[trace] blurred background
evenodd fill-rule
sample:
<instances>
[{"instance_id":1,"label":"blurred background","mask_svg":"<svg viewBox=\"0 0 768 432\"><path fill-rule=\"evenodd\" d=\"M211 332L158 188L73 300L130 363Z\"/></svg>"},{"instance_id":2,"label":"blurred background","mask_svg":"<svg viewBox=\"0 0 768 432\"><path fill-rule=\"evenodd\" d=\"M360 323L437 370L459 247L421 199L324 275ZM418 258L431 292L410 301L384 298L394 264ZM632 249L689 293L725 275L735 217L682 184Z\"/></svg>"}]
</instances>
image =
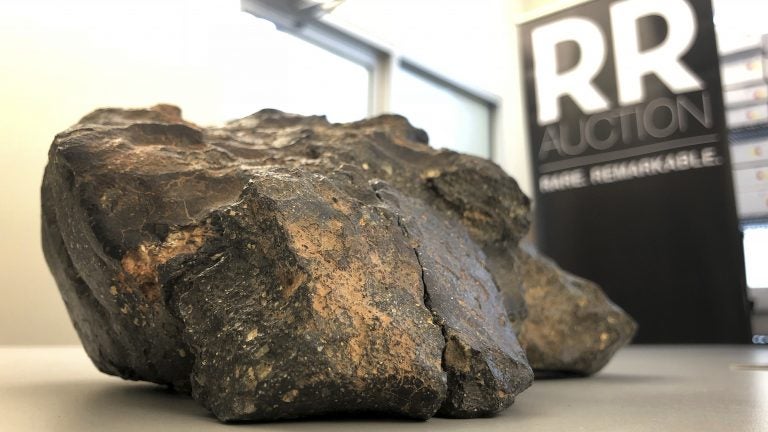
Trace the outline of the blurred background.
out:
<instances>
[{"instance_id":1,"label":"blurred background","mask_svg":"<svg viewBox=\"0 0 768 432\"><path fill-rule=\"evenodd\" d=\"M78 341L43 257L39 229L40 213L39 190L49 146L55 134L76 123L81 117L99 107L146 107L165 102L181 107L186 119L202 125L216 125L268 107L301 114L324 114L333 122L348 122L384 112L398 112L429 132L431 144L492 159L518 180L525 193L531 192L515 23L534 9L563 7L561 2L540 0L363 0L299 2L284 0L282 4L304 3L313 17L330 8L320 21L305 24L295 15L280 15L281 1L271 2L273 22L258 18L258 2L234 0L4 0L0 5L0 198L4 209L0 214L0 344L71 344ZM719 0L715 3L715 18L723 61L733 79L758 67L762 80L764 63L760 36L768 31L765 19L768 2L757 0ZM749 169L765 174L766 184L748 184L739 205L744 225L748 285L756 302L755 333L768 334L768 320L761 310L768 307L768 228L768 168L752 164ZM762 82L736 105L728 120L735 129L768 123L768 90ZM761 146L747 140L746 157Z\"/></svg>"}]
</instances>

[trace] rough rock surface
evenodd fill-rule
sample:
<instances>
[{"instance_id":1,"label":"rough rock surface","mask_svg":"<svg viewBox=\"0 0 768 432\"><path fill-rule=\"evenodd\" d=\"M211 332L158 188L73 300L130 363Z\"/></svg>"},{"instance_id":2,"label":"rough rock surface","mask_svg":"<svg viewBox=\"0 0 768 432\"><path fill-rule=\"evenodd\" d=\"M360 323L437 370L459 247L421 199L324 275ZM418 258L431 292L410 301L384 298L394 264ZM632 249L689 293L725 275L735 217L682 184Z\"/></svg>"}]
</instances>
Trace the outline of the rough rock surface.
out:
<instances>
[{"instance_id":1,"label":"rough rock surface","mask_svg":"<svg viewBox=\"0 0 768 432\"><path fill-rule=\"evenodd\" d=\"M617 350L631 340L637 328L635 321L619 307L612 303L595 283L565 272L549 259L539 254L528 245L522 245L514 251L515 259L514 271L518 274L528 312L526 319L522 321L518 334L521 343L525 349L531 366L535 369L537 376L556 376L568 374L581 375L591 375L603 368ZM516 297L517 292L511 292Z\"/></svg>"},{"instance_id":2,"label":"rough rock surface","mask_svg":"<svg viewBox=\"0 0 768 432\"><path fill-rule=\"evenodd\" d=\"M101 109L57 136L51 147L42 189L44 251L73 322L89 356L101 371L129 379L152 381L189 393L222 420L268 420L348 412L375 413L416 418L487 416L503 410L532 382L533 374L514 332L522 331L529 347L567 342L540 338L536 326L554 318L534 295L536 275L557 270L547 261L530 261L542 269L528 272L517 245L528 229L529 202L511 178L490 161L428 147L426 134L398 116L384 116L348 124L330 124L322 117L302 117L268 109L218 128L201 128L183 120L177 107L163 105L141 110ZM561 361L562 370L598 370L613 351L604 348L589 367ZM586 328L607 317L599 314L587 317ZM611 350L627 341L616 339ZM543 358L555 351L540 349Z\"/></svg>"}]
</instances>

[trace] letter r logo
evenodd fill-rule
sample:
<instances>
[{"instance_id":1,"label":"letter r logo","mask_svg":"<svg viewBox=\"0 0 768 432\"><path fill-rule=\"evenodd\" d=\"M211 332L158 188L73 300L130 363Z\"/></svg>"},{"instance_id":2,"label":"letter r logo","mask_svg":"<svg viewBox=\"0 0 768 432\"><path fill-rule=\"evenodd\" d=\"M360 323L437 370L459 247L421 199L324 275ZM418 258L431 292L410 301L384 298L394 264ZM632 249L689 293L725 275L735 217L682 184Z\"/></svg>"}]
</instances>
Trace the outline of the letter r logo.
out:
<instances>
[{"instance_id":1,"label":"letter r logo","mask_svg":"<svg viewBox=\"0 0 768 432\"><path fill-rule=\"evenodd\" d=\"M604 65L606 56L605 41L600 28L593 22L584 18L567 18L534 29L531 34L537 107L537 118L540 126L556 122L560 119L561 113L559 97L568 94L585 114L607 110L610 106L609 101L592 82ZM578 45L581 53L578 63L570 69L561 73L557 72L557 60L556 45L566 41L573 41Z\"/></svg>"},{"instance_id":2,"label":"letter r logo","mask_svg":"<svg viewBox=\"0 0 768 432\"><path fill-rule=\"evenodd\" d=\"M686 0L624 0L612 4L610 8L619 99L621 106L642 102L645 98L645 89L643 85L643 77L648 74L655 74L674 94L703 89L702 81L681 61L681 57L689 50L696 36L697 24L693 9ZM640 53L637 23L641 18L652 15L659 16L667 22L667 37L661 44Z\"/></svg>"},{"instance_id":3,"label":"letter r logo","mask_svg":"<svg viewBox=\"0 0 768 432\"><path fill-rule=\"evenodd\" d=\"M682 62L682 58L689 50L696 39L697 31L695 12L687 0L619 0L610 5L611 33L616 72L618 103L623 106L639 103L645 99L644 76L653 74L672 92L676 94L704 89L703 82ZM611 102L592 82L606 64L606 40L602 30L595 22L582 17L569 17L537 27L531 33L538 125L546 125L559 121L561 117L560 97L568 95L584 114L591 114L609 109ZM645 50L640 50L638 21L647 16L658 16L666 22L668 31L665 40L656 46ZM570 40L578 45L581 56L577 64L568 70L558 73L556 45Z\"/></svg>"}]
</instances>

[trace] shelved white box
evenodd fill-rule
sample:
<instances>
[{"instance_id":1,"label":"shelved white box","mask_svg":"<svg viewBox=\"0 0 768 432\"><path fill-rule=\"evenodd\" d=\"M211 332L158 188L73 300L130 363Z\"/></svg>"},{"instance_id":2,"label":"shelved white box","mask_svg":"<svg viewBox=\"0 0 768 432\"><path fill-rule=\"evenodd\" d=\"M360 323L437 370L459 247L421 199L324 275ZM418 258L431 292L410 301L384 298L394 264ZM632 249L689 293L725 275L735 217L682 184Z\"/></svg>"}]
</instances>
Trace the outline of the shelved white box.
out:
<instances>
[{"instance_id":1,"label":"shelved white box","mask_svg":"<svg viewBox=\"0 0 768 432\"><path fill-rule=\"evenodd\" d=\"M721 66L722 86L727 89L765 82L764 64L765 60L763 57L762 52L758 51L746 56L741 56L722 60Z\"/></svg>"},{"instance_id":2,"label":"shelved white box","mask_svg":"<svg viewBox=\"0 0 768 432\"><path fill-rule=\"evenodd\" d=\"M731 157L731 161L733 164L737 164L761 161L765 161L766 166L768 167L768 137L765 138L739 142L738 144L732 144L730 147Z\"/></svg>"},{"instance_id":3,"label":"shelved white box","mask_svg":"<svg viewBox=\"0 0 768 432\"><path fill-rule=\"evenodd\" d=\"M751 126L766 123L768 122L768 104L759 104L759 105L737 108L730 108L726 109L726 121L728 128L737 128Z\"/></svg>"},{"instance_id":4,"label":"shelved white box","mask_svg":"<svg viewBox=\"0 0 768 432\"><path fill-rule=\"evenodd\" d=\"M746 87L728 90L724 91L724 102L727 107L736 106L752 105L758 103L768 102L768 84L759 84Z\"/></svg>"},{"instance_id":5,"label":"shelved white box","mask_svg":"<svg viewBox=\"0 0 768 432\"><path fill-rule=\"evenodd\" d=\"M736 198L738 216L741 218L751 218L768 216L768 191L755 191L757 192L737 193Z\"/></svg>"},{"instance_id":6,"label":"shelved white box","mask_svg":"<svg viewBox=\"0 0 768 432\"><path fill-rule=\"evenodd\" d=\"M742 28L730 28L722 29L718 28L716 33L719 56L727 56L738 53L749 51L757 51L762 50L764 41L762 33L744 33Z\"/></svg>"}]
</instances>

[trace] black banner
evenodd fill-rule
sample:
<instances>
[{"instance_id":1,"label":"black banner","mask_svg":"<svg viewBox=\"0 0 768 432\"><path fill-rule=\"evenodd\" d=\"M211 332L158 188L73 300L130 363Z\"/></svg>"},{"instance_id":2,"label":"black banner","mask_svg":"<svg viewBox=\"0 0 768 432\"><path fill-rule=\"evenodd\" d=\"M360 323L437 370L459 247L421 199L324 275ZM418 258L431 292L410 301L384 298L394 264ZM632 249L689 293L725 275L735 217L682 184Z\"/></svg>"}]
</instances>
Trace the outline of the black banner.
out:
<instances>
[{"instance_id":1,"label":"black banner","mask_svg":"<svg viewBox=\"0 0 768 432\"><path fill-rule=\"evenodd\" d=\"M593 0L520 24L530 147L535 187L535 234L539 248L559 262L565 269L600 283L610 297L638 320L640 327L636 342L749 342L751 335L747 306L741 239L735 207L724 115L718 59L710 0Z\"/></svg>"}]
</instances>

